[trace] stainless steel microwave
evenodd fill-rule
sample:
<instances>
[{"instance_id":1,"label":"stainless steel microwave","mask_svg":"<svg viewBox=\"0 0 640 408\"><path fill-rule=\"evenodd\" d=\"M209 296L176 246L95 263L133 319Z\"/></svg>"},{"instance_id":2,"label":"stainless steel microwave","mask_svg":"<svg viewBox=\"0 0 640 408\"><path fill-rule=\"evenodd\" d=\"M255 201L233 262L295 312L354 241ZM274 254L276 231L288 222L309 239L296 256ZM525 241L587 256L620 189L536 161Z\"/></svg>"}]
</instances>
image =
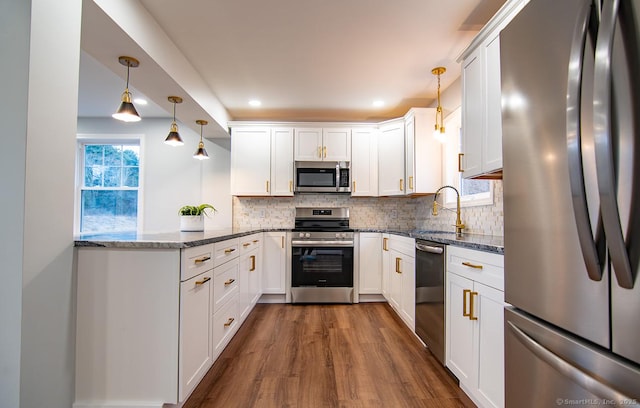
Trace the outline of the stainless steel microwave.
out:
<instances>
[{"instance_id":1,"label":"stainless steel microwave","mask_svg":"<svg viewBox=\"0 0 640 408\"><path fill-rule=\"evenodd\" d=\"M295 161L295 192L304 193L351 193L351 179L349 166L349 162L329 162L325 161L319 162Z\"/></svg>"}]
</instances>

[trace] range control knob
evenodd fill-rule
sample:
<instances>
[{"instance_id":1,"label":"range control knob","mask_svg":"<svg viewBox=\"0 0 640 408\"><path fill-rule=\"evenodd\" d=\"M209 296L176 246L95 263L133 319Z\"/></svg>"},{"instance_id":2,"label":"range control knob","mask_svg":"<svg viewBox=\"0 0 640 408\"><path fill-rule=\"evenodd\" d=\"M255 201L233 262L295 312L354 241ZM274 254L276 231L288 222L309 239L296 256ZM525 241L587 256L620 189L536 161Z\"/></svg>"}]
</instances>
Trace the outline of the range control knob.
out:
<instances>
[{"instance_id":1,"label":"range control knob","mask_svg":"<svg viewBox=\"0 0 640 408\"><path fill-rule=\"evenodd\" d=\"M340 233L336 233L335 236L336 238L340 238L341 236L341 234Z\"/></svg>"},{"instance_id":2,"label":"range control knob","mask_svg":"<svg viewBox=\"0 0 640 408\"><path fill-rule=\"evenodd\" d=\"M303 238L304 237L304 233L300 232L299 235L300 238Z\"/></svg>"},{"instance_id":3,"label":"range control knob","mask_svg":"<svg viewBox=\"0 0 640 408\"><path fill-rule=\"evenodd\" d=\"M305 233L305 238L309 238L310 237L310 233Z\"/></svg>"}]
</instances>

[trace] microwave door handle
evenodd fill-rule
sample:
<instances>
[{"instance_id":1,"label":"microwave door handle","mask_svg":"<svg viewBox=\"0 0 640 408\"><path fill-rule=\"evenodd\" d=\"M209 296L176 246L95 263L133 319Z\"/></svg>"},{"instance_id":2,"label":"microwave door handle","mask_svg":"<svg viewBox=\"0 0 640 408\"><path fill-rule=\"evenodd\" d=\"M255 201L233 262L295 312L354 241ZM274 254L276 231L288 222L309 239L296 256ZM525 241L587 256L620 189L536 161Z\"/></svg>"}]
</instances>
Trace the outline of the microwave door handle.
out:
<instances>
[{"instance_id":1,"label":"microwave door handle","mask_svg":"<svg viewBox=\"0 0 640 408\"><path fill-rule=\"evenodd\" d=\"M632 271L621 227L616 188L617 187L611 129L612 125L611 120L612 107L611 94L613 57L612 52L615 28L619 5L619 0L612 0L603 4L602 16L596 44L594 78L594 127L596 162L598 177L598 189L600 197L603 223L611 260L619 286L629 289L634 288L634 275Z\"/></svg>"},{"instance_id":2,"label":"microwave door handle","mask_svg":"<svg viewBox=\"0 0 640 408\"><path fill-rule=\"evenodd\" d=\"M336 177L336 181L335 185L336 189L336 193L340 191L340 165L338 162L336 165L336 173L335 171Z\"/></svg>"},{"instance_id":3,"label":"microwave door handle","mask_svg":"<svg viewBox=\"0 0 640 408\"><path fill-rule=\"evenodd\" d=\"M567 83L566 130L570 185L574 214L581 250L589 278L595 281L602 280L603 272L595 242L593 238L585 189L583 170L581 123L581 91L583 80L583 71L585 48L588 35L588 29L590 13L590 6L585 1L579 10L577 23L573 34Z\"/></svg>"}]
</instances>

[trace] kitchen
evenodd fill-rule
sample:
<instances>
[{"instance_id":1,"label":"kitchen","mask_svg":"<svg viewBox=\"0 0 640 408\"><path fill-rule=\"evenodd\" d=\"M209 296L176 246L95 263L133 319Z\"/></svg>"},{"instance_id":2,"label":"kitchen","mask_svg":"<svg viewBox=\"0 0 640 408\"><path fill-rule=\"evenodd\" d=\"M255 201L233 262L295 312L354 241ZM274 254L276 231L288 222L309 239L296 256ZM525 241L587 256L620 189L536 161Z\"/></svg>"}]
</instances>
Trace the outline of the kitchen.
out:
<instances>
[{"instance_id":1,"label":"kitchen","mask_svg":"<svg viewBox=\"0 0 640 408\"><path fill-rule=\"evenodd\" d=\"M42 385L38 385L38 371L64 373L51 386L55 390L72 389L73 368L69 364L73 354L73 342L59 339L68 339L70 335L59 332L72 330L70 306L73 293L73 284L63 265L70 264L73 248L68 239L70 229L69 220L73 219L73 187L54 179L50 179L36 170L39 163L47 163L70 174L74 173L75 154L74 143L49 136L51 128L62 134L75 133L75 119L72 125L68 119L70 112L76 109L54 102L52 95L74 94L66 87L59 89L55 87L77 81L69 65L78 58L70 50L68 55L63 53L54 58L43 51L46 61L60 59L59 65L47 65L48 69L59 68L60 80L43 88L29 87L29 130L34 133L26 146L28 153L25 158L25 141L18 141L7 157L3 156L3 164L10 165L3 174L14 174L14 168L28 168L24 175L7 181L8 190L14 197L24 197L24 204L16 211L4 211L8 214L25 214L25 227L12 222L4 234L17 233L3 237L6 254L13 268L31 272L8 276L5 298L23 314L22 331L23 340L20 340L20 316L3 316L14 330L8 330L13 334L2 351L17 356L22 348L23 364L14 357L9 359L12 373L21 372L23 378L12 376L12 391L22 386L33 390L22 398L44 398ZM69 9L48 10L41 14L35 14L34 28L45 15L69 22L69 26L61 27L53 23L44 22L47 35L69 43L78 43L79 12L70 6ZM26 84L25 68L11 71L7 89L13 90L14 82ZM25 212L37 204L42 195L49 197L67 197L48 202L46 214L34 211ZM15 134L24 134L26 120L23 112L22 120L9 116L4 123L10 123ZM41 333L45 326L50 331L61 353L47 353L47 339ZM398 217L405 213L402 204L391 204L390 221L396 208ZM10 93L23 97L22 103L27 106L26 86ZM25 61L25 50L15 55L18 61ZM41 74L44 79L51 75L43 66ZM16 242L15 236L21 236L28 245ZM46 310L42 310L41 299L48 299ZM428 207L428 199L420 198L423 202L420 208ZM52 152L61 153L55 161L50 156ZM25 257L16 258L14 254L24 252ZM261 211L270 206L256 209L258 215L262 215ZM31 37L35 44L43 37ZM69 398L69 395L59 395L61 401ZM54 323L55 327L42 324L47 321ZM42 228L46 228L48 234L42 234ZM30 38L23 35L16 38ZM186 125L182 131L187 132ZM392 202L399 199L388 199Z\"/></svg>"}]
</instances>

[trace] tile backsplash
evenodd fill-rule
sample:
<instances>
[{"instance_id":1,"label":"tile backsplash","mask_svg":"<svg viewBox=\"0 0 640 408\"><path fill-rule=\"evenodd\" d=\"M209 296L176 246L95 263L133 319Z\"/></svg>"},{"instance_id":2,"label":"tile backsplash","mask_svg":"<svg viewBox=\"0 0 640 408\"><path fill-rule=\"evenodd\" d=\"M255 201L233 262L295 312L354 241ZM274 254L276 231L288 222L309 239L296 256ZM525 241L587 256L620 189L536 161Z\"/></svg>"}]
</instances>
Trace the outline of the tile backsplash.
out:
<instances>
[{"instance_id":1,"label":"tile backsplash","mask_svg":"<svg viewBox=\"0 0 640 408\"><path fill-rule=\"evenodd\" d=\"M432 195L414 198L398 197L382 197L360 198L337 194L302 194L292 197L233 197L233 227L238 229L279 228L294 228L295 207L348 207L350 211L350 225L355 228L408 229L433 230L452 230L455 223L455 213L441 211L437 217L430 215ZM488 235L503 235L502 181L494 181L494 205L488 205L463 208L461 212L462 220L467 226L467 232Z\"/></svg>"}]
</instances>

